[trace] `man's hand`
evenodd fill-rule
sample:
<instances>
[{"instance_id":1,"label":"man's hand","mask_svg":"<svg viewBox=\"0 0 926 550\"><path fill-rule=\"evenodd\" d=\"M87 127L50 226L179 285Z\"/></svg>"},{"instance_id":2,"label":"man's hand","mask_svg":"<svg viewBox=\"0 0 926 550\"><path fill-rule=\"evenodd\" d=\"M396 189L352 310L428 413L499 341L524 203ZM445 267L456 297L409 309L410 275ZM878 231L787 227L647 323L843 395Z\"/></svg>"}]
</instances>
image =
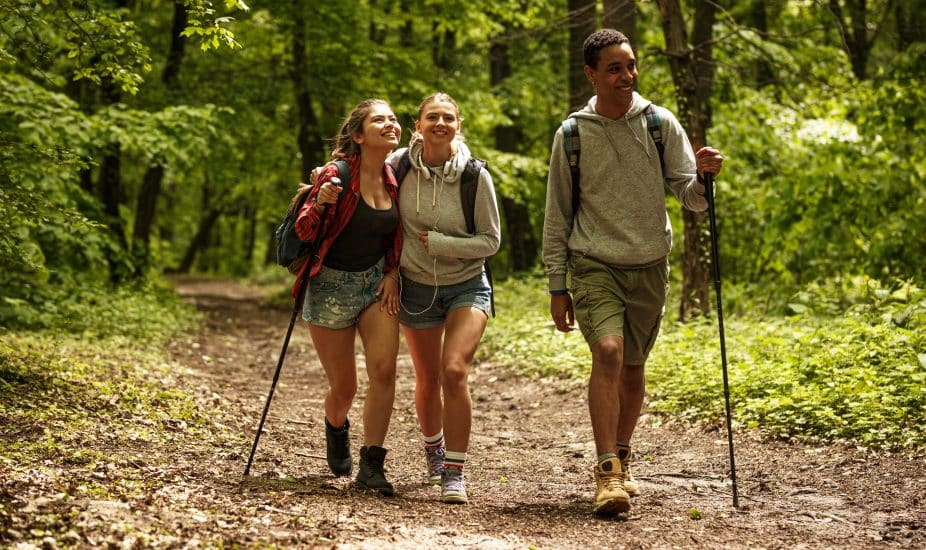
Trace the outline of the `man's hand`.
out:
<instances>
[{"instance_id":1,"label":"man's hand","mask_svg":"<svg viewBox=\"0 0 926 550\"><path fill-rule=\"evenodd\" d=\"M724 158L719 150L709 147L703 147L696 152L696 158L697 172L701 177L705 173L710 173L716 176L721 170Z\"/></svg>"},{"instance_id":2,"label":"man's hand","mask_svg":"<svg viewBox=\"0 0 926 550\"><path fill-rule=\"evenodd\" d=\"M567 332L572 331L575 323L573 304L570 296L567 294L563 295L557 295L551 296L550 307L551 316L557 329L562 332Z\"/></svg>"}]
</instances>

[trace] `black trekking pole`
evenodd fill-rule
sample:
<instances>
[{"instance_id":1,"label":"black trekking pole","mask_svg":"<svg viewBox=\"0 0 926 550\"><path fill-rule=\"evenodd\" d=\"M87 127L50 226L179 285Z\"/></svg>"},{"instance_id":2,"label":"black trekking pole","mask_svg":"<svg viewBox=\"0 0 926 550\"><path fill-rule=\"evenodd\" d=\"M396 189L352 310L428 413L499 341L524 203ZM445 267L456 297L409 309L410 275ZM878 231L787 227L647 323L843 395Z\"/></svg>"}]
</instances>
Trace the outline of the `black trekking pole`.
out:
<instances>
[{"instance_id":1,"label":"black trekking pole","mask_svg":"<svg viewBox=\"0 0 926 550\"><path fill-rule=\"evenodd\" d=\"M704 181L706 198L708 203L711 244L711 261L713 274L718 321L726 413L726 421L731 471L733 506L739 508L734 452L734 446L732 428L732 411L730 399L723 319L720 268L713 184L713 173L704 173L703 177Z\"/></svg>"},{"instance_id":2,"label":"black trekking pole","mask_svg":"<svg viewBox=\"0 0 926 550\"><path fill-rule=\"evenodd\" d=\"M308 285L311 263L315 257L322 239L325 220L329 204L325 204L322 211L320 224L307 261L309 265L305 268L304 274L300 281L290 322L284 340L276 369L262 415L258 426L257 431L243 476L248 476L271 402L282 368L288 346L298 314L302 307ZM336 185L340 184L339 180Z\"/></svg>"}]
</instances>

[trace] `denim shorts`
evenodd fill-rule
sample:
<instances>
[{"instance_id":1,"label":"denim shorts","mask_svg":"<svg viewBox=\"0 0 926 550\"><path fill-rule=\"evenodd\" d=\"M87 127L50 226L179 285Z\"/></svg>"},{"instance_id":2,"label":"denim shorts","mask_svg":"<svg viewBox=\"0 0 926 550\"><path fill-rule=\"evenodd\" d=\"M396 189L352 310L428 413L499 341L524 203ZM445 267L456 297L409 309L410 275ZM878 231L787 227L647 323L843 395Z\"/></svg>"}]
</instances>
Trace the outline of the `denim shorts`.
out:
<instances>
[{"instance_id":1,"label":"denim shorts","mask_svg":"<svg viewBox=\"0 0 926 550\"><path fill-rule=\"evenodd\" d=\"M571 259L572 267L573 301L575 316L583 335L590 346L606 336L622 337L624 341L624 364L635 365L644 365L658 334L664 311L668 289L668 263L664 262L648 267L636 269L625 269L612 267L589 257Z\"/></svg>"},{"instance_id":2,"label":"denim shorts","mask_svg":"<svg viewBox=\"0 0 926 550\"><path fill-rule=\"evenodd\" d=\"M491 300L491 290L484 272L477 276L458 284L434 286L415 282L403 276L401 291L401 304L399 316L400 323L414 329L432 328L444 324L448 315L452 310L460 308L476 308L488 316Z\"/></svg>"},{"instance_id":3,"label":"denim shorts","mask_svg":"<svg viewBox=\"0 0 926 550\"><path fill-rule=\"evenodd\" d=\"M370 305L379 300L376 290L383 277L384 258L367 270L359 272L343 271L323 266L318 274L309 280L309 287L305 298L302 317L311 324L333 329L345 328L356 324L361 313Z\"/></svg>"}]
</instances>

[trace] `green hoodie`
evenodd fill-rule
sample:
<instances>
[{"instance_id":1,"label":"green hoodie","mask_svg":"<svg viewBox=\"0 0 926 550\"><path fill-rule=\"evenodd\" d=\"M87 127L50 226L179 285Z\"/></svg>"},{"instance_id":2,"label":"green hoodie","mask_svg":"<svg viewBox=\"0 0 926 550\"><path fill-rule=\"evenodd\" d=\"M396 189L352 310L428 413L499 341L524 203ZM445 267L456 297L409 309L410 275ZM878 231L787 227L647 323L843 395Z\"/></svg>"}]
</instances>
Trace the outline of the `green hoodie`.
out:
<instances>
[{"instance_id":1,"label":"green hoodie","mask_svg":"<svg viewBox=\"0 0 926 550\"><path fill-rule=\"evenodd\" d=\"M655 144L647 130L644 109L651 103L635 92L631 107L625 115L615 120L599 115L595 109L596 97L591 98L585 108L569 116L578 120L581 143L580 170L580 202L577 212L573 212L571 175L564 147L561 127L555 134L549 168L543 236L543 259L549 279L549 290L566 289L567 260L571 256L588 256L611 266L625 268L647 267L664 261L672 246L672 231L666 207L663 180L686 208L700 212L707 208L703 185L698 183L694 153L682 126L669 110L656 106L661 120L665 168L663 174Z\"/></svg>"}]
</instances>

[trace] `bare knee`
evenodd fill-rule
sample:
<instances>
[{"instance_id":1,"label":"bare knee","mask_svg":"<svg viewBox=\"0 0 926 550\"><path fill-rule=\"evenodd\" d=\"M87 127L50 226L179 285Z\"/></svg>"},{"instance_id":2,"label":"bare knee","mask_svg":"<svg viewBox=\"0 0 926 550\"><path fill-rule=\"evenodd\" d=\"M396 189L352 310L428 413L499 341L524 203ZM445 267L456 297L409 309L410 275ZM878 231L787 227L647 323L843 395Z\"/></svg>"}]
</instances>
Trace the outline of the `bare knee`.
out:
<instances>
[{"instance_id":1,"label":"bare knee","mask_svg":"<svg viewBox=\"0 0 926 550\"><path fill-rule=\"evenodd\" d=\"M458 395L467 391L468 385L468 376L469 364L460 357L455 359L449 359L445 365L442 380L442 384L445 394L450 395Z\"/></svg>"},{"instance_id":2,"label":"bare knee","mask_svg":"<svg viewBox=\"0 0 926 550\"><path fill-rule=\"evenodd\" d=\"M592 347L593 367L615 373L621 370L623 360L623 339L605 338L595 343Z\"/></svg>"},{"instance_id":3,"label":"bare knee","mask_svg":"<svg viewBox=\"0 0 926 550\"><path fill-rule=\"evenodd\" d=\"M328 397L328 403L336 409L346 409L350 408L356 394L357 388L356 380L352 383L348 383L340 385L332 385L329 390Z\"/></svg>"},{"instance_id":4,"label":"bare knee","mask_svg":"<svg viewBox=\"0 0 926 550\"><path fill-rule=\"evenodd\" d=\"M367 368L368 378L371 386L382 387L394 387L396 380L396 366L394 361L382 361L375 363L368 363Z\"/></svg>"}]
</instances>

